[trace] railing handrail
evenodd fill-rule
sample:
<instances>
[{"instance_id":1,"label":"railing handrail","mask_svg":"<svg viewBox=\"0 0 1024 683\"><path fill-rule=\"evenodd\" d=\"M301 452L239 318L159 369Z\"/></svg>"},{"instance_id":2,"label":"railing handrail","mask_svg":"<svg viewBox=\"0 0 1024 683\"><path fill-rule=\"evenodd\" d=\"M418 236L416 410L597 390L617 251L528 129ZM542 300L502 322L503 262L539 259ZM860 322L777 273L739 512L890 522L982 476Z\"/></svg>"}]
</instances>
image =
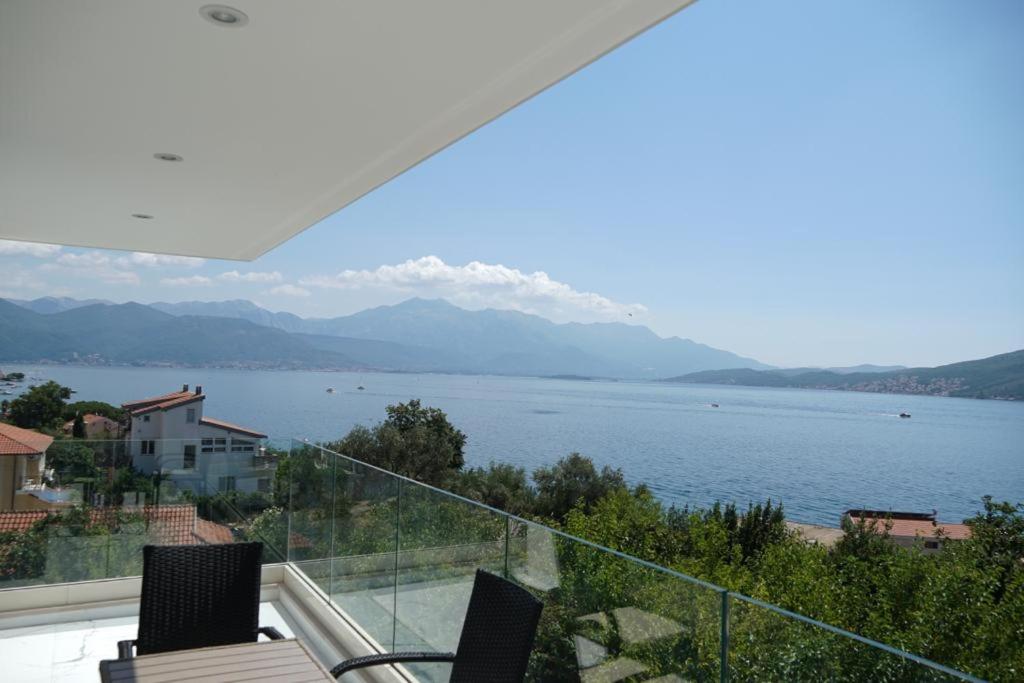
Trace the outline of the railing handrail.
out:
<instances>
[{"instance_id":1,"label":"railing handrail","mask_svg":"<svg viewBox=\"0 0 1024 683\"><path fill-rule=\"evenodd\" d=\"M798 621L881 650L885 652L971 683L986 683L981 679L925 658L821 621L742 594L686 574L601 545L559 530L422 482L337 452L307 439L295 439L293 442L318 449L323 452L381 473L392 478L429 490L511 520L539 528L558 536L658 572L713 591L723 596L723 600L734 598Z\"/></svg>"}]
</instances>

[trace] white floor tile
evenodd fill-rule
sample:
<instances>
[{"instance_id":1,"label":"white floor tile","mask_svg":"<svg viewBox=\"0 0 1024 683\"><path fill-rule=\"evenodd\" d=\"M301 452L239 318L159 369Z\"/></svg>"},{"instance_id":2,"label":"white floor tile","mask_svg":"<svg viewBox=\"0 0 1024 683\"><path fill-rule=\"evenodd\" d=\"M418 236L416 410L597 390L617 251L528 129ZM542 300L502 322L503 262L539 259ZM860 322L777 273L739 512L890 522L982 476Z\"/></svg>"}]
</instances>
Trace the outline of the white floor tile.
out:
<instances>
[{"instance_id":1,"label":"white floor tile","mask_svg":"<svg viewBox=\"0 0 1024 683\"><path fill-rule=\"evenodd\" d=\"M138 616L122 616L54 624L26 626L0 630L0 680L16 683L73 683L82 682L96 683L99 679L99 662L104 659L117 658L117 641L135 638L137 631ZM274 626L286 637L296 637L295 626L285 615L285 610L272 603L261 603L260 608L260 626Z\"/></svg>"}]
</instances>

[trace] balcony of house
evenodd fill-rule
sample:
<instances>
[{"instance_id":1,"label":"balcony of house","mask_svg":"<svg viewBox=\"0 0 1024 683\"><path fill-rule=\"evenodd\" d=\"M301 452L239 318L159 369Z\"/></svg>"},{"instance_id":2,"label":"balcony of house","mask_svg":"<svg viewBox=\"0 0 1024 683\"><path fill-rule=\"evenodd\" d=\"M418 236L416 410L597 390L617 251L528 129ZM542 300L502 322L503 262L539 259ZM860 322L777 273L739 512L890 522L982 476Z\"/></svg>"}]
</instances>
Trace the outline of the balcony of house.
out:
<instances>
[{"instance_id":1,"label":"balcony of house","mask_svg":"<svg viewBox=\"0 0 1024 683\"><path fill-rule=\"evenodd\" d=\"M378 653L420 651L454 652L458 647L476 570L482 569L523 587L544 604L530 662L528 680L636 681L781 680L976 680L946 667L656 565L648 563L396 475L314 445L299 442L265 446L275 483L265 492L225 488L226 477L246 475L213 468L203 474L167 472L133 478L123 473L124 451L116 442L75 442L76 459L52 458L69 469L53 477L78 488L83 504L62 509L2 513L0 523L0 654L13 681L98 680L99 661L118 658L117 641L133 638L138 626L143 546L190 545L258 541L264 545L260 621L301 642L325 670L352 657ZM342 680L447 680L450 664L420 663L366 669L343 675ZM158 443L159 452L171 457L184 443Z\"/></svg>"}]
</instances>

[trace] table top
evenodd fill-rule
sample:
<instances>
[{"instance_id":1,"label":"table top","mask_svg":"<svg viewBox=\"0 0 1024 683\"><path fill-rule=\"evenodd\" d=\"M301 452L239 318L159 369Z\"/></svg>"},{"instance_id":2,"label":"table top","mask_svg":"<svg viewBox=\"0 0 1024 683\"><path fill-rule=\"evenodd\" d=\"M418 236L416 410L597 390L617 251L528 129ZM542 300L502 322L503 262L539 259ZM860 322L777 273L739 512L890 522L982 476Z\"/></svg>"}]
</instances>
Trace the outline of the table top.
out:
<instances>
[{"instance_id":1,"label":"table top","mask_svg":"<svg viewBox=\"0 0 1024 683\"><path fill-rule=\"evenodd\" d=\"M179 681L202 681L224 683L231 681L261 681L279 683L297 683L334 681L333 677L317 662L300 642L294 639L286 639L170 652L138 656L131 659L119 660L105 660L100 663L101 680L105 683L173 683Z\"/></svg>"}]
</instances>

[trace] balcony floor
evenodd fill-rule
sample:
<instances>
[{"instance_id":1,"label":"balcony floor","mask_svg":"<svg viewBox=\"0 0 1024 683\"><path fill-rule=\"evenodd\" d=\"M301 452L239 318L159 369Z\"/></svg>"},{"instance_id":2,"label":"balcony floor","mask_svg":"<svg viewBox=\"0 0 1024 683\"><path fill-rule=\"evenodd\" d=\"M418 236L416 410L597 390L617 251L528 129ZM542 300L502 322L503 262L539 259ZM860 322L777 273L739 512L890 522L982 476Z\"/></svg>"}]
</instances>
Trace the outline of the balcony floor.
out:
<instances>
[{"instance_id":1,"label":"balcony floor","mask_svg":"<svg viewBox=\"0 0 1024 683\"><path fill-rule=\"evenodd\" d=\"M96 683L99 679L99 661L117 657L117 641L135 638L138 620L137 613L121 616L111 616L60 623L18 626L15 619L0 620L0 661L3 667L2 679L20 683L79 682ZM285 610L277 601L260 603L260 625L276 627L285 637L301 637L293 620L284 618Z\"/></svg>"}]
</instances>

